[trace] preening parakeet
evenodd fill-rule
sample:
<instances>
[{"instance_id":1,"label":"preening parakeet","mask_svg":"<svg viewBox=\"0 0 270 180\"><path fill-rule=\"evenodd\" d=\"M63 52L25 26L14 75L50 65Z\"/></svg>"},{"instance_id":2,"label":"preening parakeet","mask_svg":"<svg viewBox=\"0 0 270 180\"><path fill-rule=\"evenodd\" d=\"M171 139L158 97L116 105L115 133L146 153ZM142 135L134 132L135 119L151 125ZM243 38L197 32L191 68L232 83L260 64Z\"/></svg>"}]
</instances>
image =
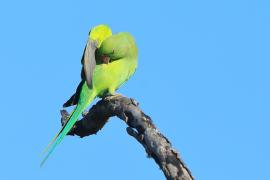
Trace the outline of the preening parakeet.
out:
<instances>
[{"instance_id":1,"label":"preening parakeet","mask_svg":"<svg viewBox=\"0 0 270 180\"><path fill-rule=\"evenodd\" d=\"M41 163L43 165L55 148L64 138L73 126L81 114L90 104L96 97L102 97L106 95L114 94L116 89L117 89L131 77L137 67L138 51L133 37L128 32L122 32L112 35L111 29L106 25L99 25L91 29L88 40L82 59L82 64L83 66L81 74L82 80L77 88L76 93L62 106L67 107L72 105L76 105L68 120L46 149L47 154Z\"/></svg>"}]
</instances>

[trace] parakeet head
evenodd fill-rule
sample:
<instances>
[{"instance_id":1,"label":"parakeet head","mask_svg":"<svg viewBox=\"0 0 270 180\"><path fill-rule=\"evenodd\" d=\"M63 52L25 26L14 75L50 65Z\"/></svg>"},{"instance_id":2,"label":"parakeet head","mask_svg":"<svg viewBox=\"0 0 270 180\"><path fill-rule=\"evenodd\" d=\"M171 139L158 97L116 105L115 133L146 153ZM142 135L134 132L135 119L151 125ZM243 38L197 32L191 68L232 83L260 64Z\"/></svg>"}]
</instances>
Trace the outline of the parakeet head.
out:
<instances>
[{"instance_id":1,"label":"parakeet head","mask_svg":"<svg viewBox=\"0 0 270 180\"><path fill-rule=\"evenodd\" d=\"M91 29L89 33L89 39L92 40L97 41L97 48L99 48L104 40L112 35L112 32L109 26L107 25L101 24L103 25L98 25Z\"/></svg>"},{"instance_id":2,"label":"parakeet head","mask_svg":"<svg viewBox=\"0 0 270 180\"><path fill-rule=\"evenodd\" d=\"M137 55L137 48L135 44L135 42L133 38L130 33L125 32L121 32L121 33L116 34L108 38L103 42L101 46L98 50L98 55L104 57L108 57L112 60L120 59L126 57L133 55Z\"/></svg>"}]
</instances>

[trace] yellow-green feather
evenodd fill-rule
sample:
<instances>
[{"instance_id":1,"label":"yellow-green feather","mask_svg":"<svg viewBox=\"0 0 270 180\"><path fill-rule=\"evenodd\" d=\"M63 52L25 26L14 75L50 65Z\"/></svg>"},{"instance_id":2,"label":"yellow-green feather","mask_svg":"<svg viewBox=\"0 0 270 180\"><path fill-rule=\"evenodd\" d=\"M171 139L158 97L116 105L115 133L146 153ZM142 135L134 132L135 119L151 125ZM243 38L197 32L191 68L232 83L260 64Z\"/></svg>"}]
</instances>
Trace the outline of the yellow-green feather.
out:
<instances>
[{"instance_id":1,"label":"yellow-green feather","mask_svg":"<svg viewBox=\"0 0 270 180\"><path fill-rule=\"evenodd\" d=\"M88 87L85 82L80 93L80 96L79 101L76 107L67 121L67 122L56 135L53 139L52 141L44 151L44 153L48 152L47 154L41 163L41 167L42 166L54 150L58 144L62 141L65 136L70 130L73 126L81 114L93 100L97 95L97 94L94 88L90 89ZM98 47L100 47L103 41L107 38L111 36L112 34L111 30L108 25L99 25L92 28L89 35L89 39L94 40L98 42Z\"/></svg>"},{"instance_id":2,"label":"yellow-green feather","mask_svg":"<svg viewBox=\"0 0 270 180\"><path fill-rule=\"evenodd\" d=\"M107 31L103 31L108 34L101 37L105 38L100 40L104 41L99 45L98 53L103 54L110 54L113 61L107 64L97 64L94 70L93 77L93 82L92 87L90 90L85 82L83 86L80 95L79 101L75 109L69 119L67 123L60 132L56 139L48 149L48 153L40 165L43 165L55 148L63 139L73 126L82 112L87 108L96 96L102 97L107 93L113 94L121 85L127 81L130 77L134 73L137 66L137 58L138 54L136 45L132 37L129 33L119 33L113 36L107 37L111 32ZM92 34L92 38L98 38L97 34ZM91 39L91 33L90 36Z\"/></svg>"}]
</instances>

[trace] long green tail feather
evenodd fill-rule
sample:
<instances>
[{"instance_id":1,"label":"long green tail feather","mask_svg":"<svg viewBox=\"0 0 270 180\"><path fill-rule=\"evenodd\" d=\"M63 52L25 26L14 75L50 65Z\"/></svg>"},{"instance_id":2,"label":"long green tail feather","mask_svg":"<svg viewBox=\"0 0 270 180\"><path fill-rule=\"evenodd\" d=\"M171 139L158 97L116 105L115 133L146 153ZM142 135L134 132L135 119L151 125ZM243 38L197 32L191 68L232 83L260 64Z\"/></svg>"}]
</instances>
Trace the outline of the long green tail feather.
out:
<instances>
[{"instance_id":1,"label":"long green tail feather","mask_svg":"<svg viewBox=\"0 0 270 180\"><path fill-rule=\"evenodd\" d=\"M78 104L73 112L67 121L67 123L66 123L55 137L53 140L45 150L45 152L48 152L45 157L42 161L40 165L41 166L43 166L46 161L52 153L56 147L63 139L74 125L81 114L93 100L95 97L95 93L92 91L89 92L89 89L85 89L88 87L86 86L87 87L83 88L81 93L80 98L82 98L82 101L78 103Z\"/></svg>"},{"instance_id":2,"label":"long green tail feather","mask_svg":"<svg viewBox=\"0 0 270 180\"><path fill-rule=\"evenodd\" d=\"M54 137L52 140L43 151L41 154L42 155L46 154L51 147L52 145L56 140L59 136L62 131L63 131L67 124L70 118L73 114L73 112L74 112L76 108L74 108L71 113L68 120L66 122L59 131Z\"/></svg>"}]
</instances>

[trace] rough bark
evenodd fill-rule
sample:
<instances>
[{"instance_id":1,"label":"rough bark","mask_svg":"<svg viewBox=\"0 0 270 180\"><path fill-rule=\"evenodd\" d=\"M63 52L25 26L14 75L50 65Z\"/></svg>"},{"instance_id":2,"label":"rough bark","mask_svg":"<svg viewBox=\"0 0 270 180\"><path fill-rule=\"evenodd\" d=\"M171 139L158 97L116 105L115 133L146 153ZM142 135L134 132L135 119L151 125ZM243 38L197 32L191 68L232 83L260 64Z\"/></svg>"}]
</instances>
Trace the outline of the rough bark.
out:
<instances>
[{"instance_id":1,"label":"rough bark","mask_svg":"<svg viewBox=\"0 0 270 180\"><path fill-rule=\"evenodd\" d=\"M137 102L133 99L128 98L120 95L114 96L109 96L101 100L89 110L89 112L83 114L83 118L77 122L69 133L69 135L77 135L83 137L95 134L104 126L110 117L116 116L123 120L128 125L127 129L127 133L136 139L139 143L143 145L148 156L153 158L159 166L168 180L193 180L191 173L182 160L179 154L176 150L172 148L171 144L167 138L159 132L159 131L153 123L150 117L145 114L139 107ZM66 121L69 115L64 109L61 112L62 117L61 121L63 125Z\"/></svg>"}]
</instances>

